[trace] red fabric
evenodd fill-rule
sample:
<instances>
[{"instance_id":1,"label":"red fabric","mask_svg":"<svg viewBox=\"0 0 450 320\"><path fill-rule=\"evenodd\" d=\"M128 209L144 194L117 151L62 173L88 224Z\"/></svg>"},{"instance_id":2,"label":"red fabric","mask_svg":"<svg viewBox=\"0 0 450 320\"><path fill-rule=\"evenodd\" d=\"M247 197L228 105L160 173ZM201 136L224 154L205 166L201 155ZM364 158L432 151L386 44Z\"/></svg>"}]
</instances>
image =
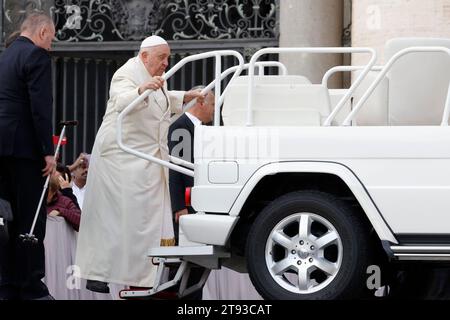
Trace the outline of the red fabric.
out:
<instances>
[{"instance_id":1,"label":"red fabric","mask_svg":"<svg viewBox=\"0 0 450 320\"><path fill-rule=\"evenodd\" d=\"M55 135L53 135L53 144L56 146L58 143L60 137ZM66 145L67 143L67 138L65 137L64 136L61 142L61 145Z\"/></svg>"},{"instance_id":2,"label":"red fabric","mask_svg":"<svg viewBox=\"0 0 450 320\"><path fill-rule=\"evenodd\" d=\"M59 191L54 197L51 203L47 204L47 215L54 210L60 211L60 216L64 217L67 222L77 231L79 230L80 220L81 216L81 212L71 199L62 195Z\"/></svg>"}]
</instances>

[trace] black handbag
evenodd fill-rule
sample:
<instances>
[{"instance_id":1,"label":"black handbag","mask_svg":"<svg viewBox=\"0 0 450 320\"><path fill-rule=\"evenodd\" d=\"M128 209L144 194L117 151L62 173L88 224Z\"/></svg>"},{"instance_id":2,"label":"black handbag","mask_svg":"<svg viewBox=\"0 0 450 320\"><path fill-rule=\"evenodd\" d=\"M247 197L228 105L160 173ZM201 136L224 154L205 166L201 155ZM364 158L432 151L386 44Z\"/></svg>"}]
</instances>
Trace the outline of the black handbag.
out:
<instances>
[{"instance_id":1,"label":"black handbag","mask_svg":"<svg viewBox=\"0 0 450 320\"><path fill-rule=\"evenodd\" d=\"M8 229L8 223L12 221L13 220L13 216L11 207L9 202L5 200L0 198L0 245L3 245L7 243L9 238Z\"/></svg>"}]
</instances>

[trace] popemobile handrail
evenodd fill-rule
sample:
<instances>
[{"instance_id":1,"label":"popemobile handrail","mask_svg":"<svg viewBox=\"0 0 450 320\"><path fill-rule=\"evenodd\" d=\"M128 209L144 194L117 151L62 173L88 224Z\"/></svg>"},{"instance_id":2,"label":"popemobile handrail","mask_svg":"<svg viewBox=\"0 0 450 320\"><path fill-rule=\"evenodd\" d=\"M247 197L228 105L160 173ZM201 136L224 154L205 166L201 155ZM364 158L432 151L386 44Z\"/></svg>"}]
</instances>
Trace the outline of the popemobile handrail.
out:
<instances>
[{"instance_id":1,"label":"popemobile handrail","mask_svg":"<svg viewBox=\"0 0 450 320\"><path fill-rule=\"evenodd\" d=\"M329 69L325 74L322 79L322 85L328 88L328 82L332 75L339 72L351 72L355 71L362 70L366 67L364 66L356 66L343 65L339 66L336 66ZM381 66L373 66L370 71L381 71L383 67Z\"/></svg>"},{"instance_id":2,"label":"popemobile handrail","mask_svg":"<svg viewBox=\"0 0 450 320\"><path fill-rule=\"evenodd\" d=\"M332 75L339 72L351 72L360 70L364 69L365 66L355 66L343 65L341 66L337 66L333 67L326 72L322 79L322 85L327 87L328 89L328 82ZM381 71L383 67L384 66L375 66L369 71Z\"/></svg>"},{"instance_id":3,"label":"popemobile handrail","mask_svg":"<svg viewBox=\"0 0 450 320\"><path fill-rule=\"evenodd\" d=\"M278 61L260 61L262 62L257 62L256 65L257 66L259 71L258 74L259 75L264 75L264 68L267 67L277 67L280 69L281 73L281 75L285 76L288 75L288 71L285 65L282 63ZM246 64L248 69L249 64Z\"/></svg>"},{"instance_id":4,"label":"popemobile handrail","mask_svg":"<svg viewBox=\"0 0 450 320\"><path fill-rule=\"evenodd\" d=\"M253 95L254 89L254 70L255 64L260 57L265 54L296 53L367 53L371 54L371 59L357 79L352 85L349 90L339 102L335 108L324 122L323 126L329 126L334 118L345 104L349 100L353 93L375 64L377 56L375 50L371 48L358 48L360 47L352 48L328 47L302 47L298 48L267 48L257 51L252 57L250 61L249 76L249 90L247 110L247 126L253 126L253 103L254 99Z\"/></svg>"},{"instance_id":5,"label":"popemobile handrail","mask_svg":"<svg viewBox=\"0 0 450 320\"><path fill-rule=\"evenodd\" d=\"M260 75L264 75L264 67L277 67L280 69L281 75L287 75L288 73L286 66L282 63L277 61L265 61L261 62L257 62L254 67L258 67ZM225 70L221 75L220 79L223 81L227 77L234 72L236 72L239 66L234 66ZM224 101L225 96L229 86L232 82L233 78L229 83L227 87L224 91L219 101L219 104L215 106L215 111L216 113L220 112L220 108ZM209 92L214 88L216 84L215 79L204 88L201 93L205 95ZM195 99L185 105L185 111L189 110L196 103L196 99ZM248 70L250 64L248 63L243 65L242 71ZM221 121L214 123L215 126L219 126Z\"/></svg>"},{"instance_id":6,"label":"popemobile handrail","mask_svg":"<svg viewBox=\"0 0 450 320\"><path fill-rule=\"evenodd\" d=\"M276 61L265 61L263 62L257 62L255 66L259 68L259 74L264 76L264 67L278 67L282 75L286 75L288 74L286 66L280 62ZM194 169L194 164L190 162L181 159L177 157L170 156L170 161L174 163L190 169ZM234 66L225 70L221 75L221 81L234 72L234 73L238 70L239 66ZM202 89L201 94L205 95L209 92L215 87L216 82L214 79L209 85ZM228 89L228 86L223 93L220 100L218 105L215 105L215 114L221 111L220 110L221 105L223 104L225 95ZM195 105L197 99L194 99L187 104L186 104L184 108L184 112L188 111L191 108ZM242 71L246 70L250 67L248 63L243 65ZM220 126L220 120L218 123L214 123L214 126ZM231 84L232 79L229 84Z\"/></svg>"},{"instance_id":7,"label":"popemobile handrail","mask_svg":"<svg viewBox=\"0 0 450 320\"><path fill-rule=\"evenodd\" d=\"M352 119L353 120L364 104L374 91L381 81L392 67L397 60L405 55L412 53L425 52L442 52L447 53L450 57L450 49L445 47L410 47L401 50L391 57L388 62L383 68L380 73L367 90L344 121L342 125L346 126L351 124ZM449 85L449 89L448 93L442 121L440 126L448 126L449 117L450 113L450 82Z\"/></svg>"},{"instance_id":8,"label":"popemobile handrail","mask_svg":"<svg viewBox=\"0 0 450 320\"><path fill-rule=\"evenodd\" d=\"M129 147L124 144L122 138L122 126L123 118L146 99L153 90L148 89L126 107L119 115L117 121L117 128L116 139L119 147L124 151L138 157L179 172L189 176L194 177L194 172L190 163L180 159L175 159L174 162L181 164L186 164L190 169L185 168L181 166L149 155ZM234 56L239 60L239 65L231 81L237 77L242 71L244 63L244 59L240 53L234 50L222 50L220 51L214 51L192 55L181 60L166 73L161 77L166 81L187 63L208 58L215 57L216 66L215 77L215 93L216 91L215 101L217 106L221 97L221 58L224 56ZM217 112L219 117L221 112Z\"/></svg>"}]
</instances>

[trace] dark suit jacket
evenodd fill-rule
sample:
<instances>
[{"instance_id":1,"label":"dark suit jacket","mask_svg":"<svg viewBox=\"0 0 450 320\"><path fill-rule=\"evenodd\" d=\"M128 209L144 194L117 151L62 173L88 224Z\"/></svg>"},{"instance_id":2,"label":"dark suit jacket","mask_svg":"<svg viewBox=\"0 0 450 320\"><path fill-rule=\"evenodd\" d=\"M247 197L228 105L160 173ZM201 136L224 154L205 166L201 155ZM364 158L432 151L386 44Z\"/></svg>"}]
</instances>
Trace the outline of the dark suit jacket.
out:
<instances>
[{"instance_id":1,"label":"dark suit jacket","mask_svg":"<svg viewBox=\"0 0 450 320\"><path fill-rule=\"evenodd\" d=\"M51 59L47 51L34 45L30 39L20 36L8 47L0 57L0 156L10 156L18 158L41 159L47 155L52 155L54 151L52 140L52 94Z\"/></svg>"},{"instance_id":2,"label":"dark suit jacket","mask_svg":"<svg viewBox=\"0 0 450 320\"><path fill-rule=\"evenodd\" d=\"M187 161L194 162L194 125L185 113L170 126L168 136L168 144L170 153L172 156L181 157ZM186 208L185 201L185 189L188 187L192 187L194 183L193 178L175 171L171 170L169 172L169 184L172 208L172 212L176 212ZM180 140L173 141L172 134L178 129L182 129L186 130L190 137L190 141L183 141L183 138L176 135L175 138ZM178 150L180 144L184 146L180 154L173 154L174 147ZM184 155L188 146L190 146L191 155ZM193 212L192 208L188 207L188 211Z\"/></svg>"}]
</instances>

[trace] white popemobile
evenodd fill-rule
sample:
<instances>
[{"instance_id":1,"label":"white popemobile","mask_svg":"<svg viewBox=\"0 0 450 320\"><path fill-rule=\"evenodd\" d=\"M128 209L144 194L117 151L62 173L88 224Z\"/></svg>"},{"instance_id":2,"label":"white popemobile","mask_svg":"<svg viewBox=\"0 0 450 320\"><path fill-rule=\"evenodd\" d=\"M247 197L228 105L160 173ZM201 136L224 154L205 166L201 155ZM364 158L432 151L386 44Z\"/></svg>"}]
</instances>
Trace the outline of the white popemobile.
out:
<instances>
[{"instance_id":1,"label":"white popemobile","mask_svg":"<svg viewBox=\"0 0 450 320\"><path fill-rule=\"evenodd\" d=\"M186 199L198 213L181 217L181 237L179 247L149 248L149 257L160 266L154 287L147 291L122 291L121 298L146 297L180 283L179 295L186 295L204 285L210 270L225 266L249 274L256 289L265 299L334 299L363 297L367 289L367 267L377 264L384 273L394 267L397 261L404 263L426 260L443 261L450 260L450 131L448 124L450 112L450 39L392 39L386 45L386 65L377 67L375 50L368 48L266 48L255 53L248 65L244 65L242 56L235 51L215 51L185 58L165 75L167 79L188 62L208 58L216 58L216 79L203 92L216 88L216 114L214 126L198 126L195 132L195 164L171 157L172 164L123 146L120 129L117 137L119 145L125 151L194 177L194 187L186 193ZM257 62L262 55L274 53L295 54L349 53L370 55L370 61L365 67L337 66L326 73L321 84L313 84L304 76L290 76L280 62ZM332 73L355 72L354 81L349 89L328 89L327 82ZM200 267L205 269L203 280L193 287L186 287L191 267ZM221 57L225 55L232 55L239 59L239 65L221 73ZM147 91L122 112L118 120L119 129L124 117L151 92ZM175 278L163 281L164 267L169 265L179 267ZM266 76L263 71L266 66L279 66L281 73L277 76ZM234 77L221 95L221 80L233 72ZM219 126L221 104L224 126ZM248 76L239 76L244 69L248 69Z\"/></svg>"}]
</instances>

